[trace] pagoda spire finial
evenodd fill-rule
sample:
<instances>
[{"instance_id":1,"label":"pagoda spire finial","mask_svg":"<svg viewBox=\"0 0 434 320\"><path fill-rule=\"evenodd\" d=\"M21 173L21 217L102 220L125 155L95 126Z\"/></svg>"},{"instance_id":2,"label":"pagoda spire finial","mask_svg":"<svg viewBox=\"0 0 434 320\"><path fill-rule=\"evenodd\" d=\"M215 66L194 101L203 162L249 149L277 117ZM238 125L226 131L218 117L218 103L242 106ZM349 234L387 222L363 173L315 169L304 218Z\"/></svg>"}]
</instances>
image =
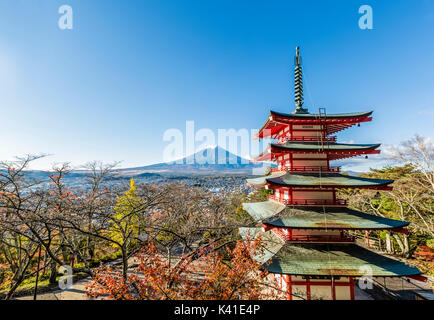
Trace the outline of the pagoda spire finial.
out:
<instances>
[{"instance_id":1,"label":"pagoda spire finial","mask_svg":"<svg viewBox=\"0 0 434 320\"><path fill-rule=\"evenodd\" d=\"M308 110L303 108L303 104L304 100L303 95L303 80L301 62L301 58L299 52L299 46L296 47L295 67L294 71L295 75L295 84L294 93L296 109L293 113L308 113Z\"/></svg>"}]
</instances>

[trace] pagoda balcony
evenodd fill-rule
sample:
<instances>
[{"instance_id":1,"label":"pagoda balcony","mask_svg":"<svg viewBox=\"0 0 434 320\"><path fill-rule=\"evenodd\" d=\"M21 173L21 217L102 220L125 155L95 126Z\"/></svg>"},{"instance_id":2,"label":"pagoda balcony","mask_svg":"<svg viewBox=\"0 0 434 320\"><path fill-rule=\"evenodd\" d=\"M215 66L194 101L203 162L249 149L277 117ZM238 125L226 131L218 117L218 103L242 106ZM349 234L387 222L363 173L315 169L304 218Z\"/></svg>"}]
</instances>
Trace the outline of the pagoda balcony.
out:
<instances>
[{"instance_id":1,"label":"pagoda balcony","mask_svg":"<svg viewBox=\"0 0 434 320\"><path fill-rule=\"evenodd\" d=\"M325 138L308 136L294 136L292 137L284 137L279 139L278 141L279 143L294 142L317 142L321 143L322 142L326 143L330 142L334 143L338 140L336 136L326 137Z\"/></svg>"},{"instance_id":2,"label":"pagoda balcony","mask_svg":"<svg viewBox=\"0 0 434 320\"><path fill-rule=\"evenodd\" d=\"M295 236L293 235L287 237L286 241L297 241L318 242L354 242L355 238L352 236L341 236L313 235L299 235Z\"/></svg>"},{"instance_id":3,"label":"pagoda balcony","mask_svg":"<svg viewBox=\"0 0 434 320\"><path fill-rule=\"evenodd\" d=\"M326 172L339 173L341 168L342 167L336 166L329 166L331 167L325 166L294 166L290 168L288 167L283 166L279 169L280 168L273 168L271 169L271 173L284 172Z\"/></svg>"},{"instance_id":4,"label":"pagoda balcony","mask_svg":"<svg viewBox=\"0 0 434 320\"><path fill-rule=\"evenodd\" d=\"M295 236L291 235L287 235L280 231L274 230L273 231L274 233L279 236L282 240L290 242L309 242L332 243L353 243L356 239L352 236L331 236L323 235L299 235Z\"/></svg>"},{"instance_id":5,"label":"pagoda balcony","mask_svg":"<svg viewBox=\"0 0 434 320\"><path fill-rule=\"evenodd\" d=\"M269 195L269 199L275 201L282 203L286 205L303 206L324 206L322 205L331 206L347 206L348 203L347 200L339 199L331 200L333 199L294 199L290 200L286 199L278 198L277 199L275 195Z\"/></svg>"}]
</instances>

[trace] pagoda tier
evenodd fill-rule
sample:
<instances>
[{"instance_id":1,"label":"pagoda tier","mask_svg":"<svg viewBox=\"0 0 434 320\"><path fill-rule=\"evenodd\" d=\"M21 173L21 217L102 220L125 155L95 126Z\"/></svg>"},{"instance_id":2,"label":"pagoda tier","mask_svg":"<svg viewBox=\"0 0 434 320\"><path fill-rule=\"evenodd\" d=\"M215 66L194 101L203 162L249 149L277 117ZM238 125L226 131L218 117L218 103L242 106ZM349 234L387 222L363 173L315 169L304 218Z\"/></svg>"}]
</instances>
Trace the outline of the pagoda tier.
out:
<instances>
[{"instance_id":1,"label":"pagoda tier","mask_svg":"<svg viewBox=\"0 0 434 320\"><path fill-rule=\"evenodd\" d=\"M353 144L331 143L323 143L325 144L315 143L285 142L287 143L277 144L273 143L269 145L267 149L252 161L276 161L290 170L293 167L299 167L303 164L311 164L320 163L327 167L328 161L348 158L361 155L374 154L379 154L380 150L375 150L382 144Z\"/></svg>"},{"instance_id":2,"label":"pagoda tier","mask_svg":"<svg viewBox=\"0 0 434 320\"><path fill-rule=\"evenodd\" d=\"M270 111L267 121L259 131L256 138L264 138L281 139L285 136L288 140L297 141L318 141L327 136L361 123L371 121L372 119L371 115L373 111L354 113L330 114L321 114L299 113L288 114Z\"/></svg>"},{"instance_id":3,"label":"pagoda tier","mask_svg":"<svg viewBox=\"0 0 434 320\"><path fill-rule=\"evenodd\" d=\"M300 229L337 230L392 230L396 232L402 232L406 233L405 227L409 225L408 222L390 219L382 217L366 214L362 212L344 207L315 208L309 207L290 207L274 201L264 201L266 202L248 203L243 203L243 207L255 221L261 223L264 229L269 230L277 228Z\"/></svg>"},{"instance_id":4,"label":"pagoda tier","mask_svg":"<svg viewBox=\"0 0 434 320\"><path fill-rule=\"evenodd\" d=\"M368 269L370 277L408 277L420 280L420 272L417 268L409 266L401 262L378 254L354 244L336 243L311 243L307 242L291 243L283 240L270 230L265 232L258 228L240 228L239 232L243 239L251 239L260 236L264 247L263 252L255 257L258 262L262 263L265 269L272 274L274 279L283 291L287 292L289 300L305 299L350 300L355 300L355 279L365 276Z\"/></svg>"},{"instance_id":5,"label":"pagoda tier","mask_svg":"<svg viewBox=\"0 0 434 320\"><path fill-rule=\"evenodd\" d=\"M273 200L287 205L300 206L312 205L313 206L346 206L347 202L337 198L337 190L343 188L371 189L380 190L392 190L391 184L393 180L372 179L345 175L334 173L321 173L303 172L291 173L282 172L278 173L274 173L270 175L256 178L247 179L247 183L252 186L263 187L267 189L274 190L274 193L269 195L269 200Z\"/></svg>"},{"instance_id":6,"label":"pagoda tier","mask_svg":"<svg viewBox=\"0 0 434 320\"><path fill-rule=\"evenodd\" d=\"M255 257L266 265L267 270L273 273L302 276L340 276L359 277L365 275L363 266L369 266L372 270L372 276L390 277L399 276L416 276L422 274L418 269L407 265L401 262L378 254L354 244L335 244L289 243L283 241L272 232L268 231L264 232L259 228L240 228L239 232L243 239L261 237L264 244L264 253Z\"/></svg>"},{"instance_id":7,"label":"pagoda tier","mask_svg":"<svg viewBox=\"0 0 434 320\"><path fill-rule=\"evenodd\" d=\"M344 235L344 230L363 230L367 231L378 230L389 230L394 232L407 233L406 227L409 223L401 221L370 215L344 207L340 208L332 207L323 208L301 207L289 207L283 204L272 201L255 203L243 203L243 207L255 221L262 224L262 231L271 231L283 241L292 242L298 242L303 241L324 243L323 242L333 243L354 242L354 238Z\"/></svg>"},{"instance_id":8,"label":"pagoda tier","mask_svg":"<svg viewBox=\"0 0 434 320\"><path fill-rule=\"evenodd\" d=\"M275 173L268 176L264 176L256 178L247 179L248 185L263 187L267 186L274 189L282 187L296 187L312 189L333 188L370 188L380 190L392 190L388 185L393 183L393 180L389 180L365 178L354 176L345 175L337 173L323 173L301 172L292 173L286 172L282 172L280 173Z\"/></svg>"}]
</instances>

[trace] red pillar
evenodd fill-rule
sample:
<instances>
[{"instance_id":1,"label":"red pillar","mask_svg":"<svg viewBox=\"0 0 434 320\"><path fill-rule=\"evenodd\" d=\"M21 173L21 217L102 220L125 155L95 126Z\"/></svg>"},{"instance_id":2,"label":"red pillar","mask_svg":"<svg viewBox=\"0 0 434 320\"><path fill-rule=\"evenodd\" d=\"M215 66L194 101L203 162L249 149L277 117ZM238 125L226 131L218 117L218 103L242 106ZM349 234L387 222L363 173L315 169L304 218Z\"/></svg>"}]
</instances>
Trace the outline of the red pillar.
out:
<instances>
[{"instance_id":1,"label":"red pillar","mask_svg":"<svg viewBox=\"0 0 434 320\"><path fill-rule=\"evenodd\" d=\"M334 282L334 278L332 276L331 281L332 300L336 300L336 290Z\"/></svg>"},{"instance_id":2,"label":"red pillar","mask_svg":"<svg viewBox=\"0 0 434 320\"><path fill-rule=\"evenodd\" d=\"M293 169L293 155L291 152L289 155L290 167L291 172Z\"/></svg>"},{"instance_id":3,"label":"red pillar","mask_svg":"<svg viewBox=\"0 0 434 320\"><path fill-rule=\"evenodd\" d=\"M306 278L306 288L307 300L311 300L311 295L310 280L309 278Z\"/></svg>"},{"instance_id":4,"label":"red pillar","mask_svg":"<svg viewBox=\"0 0 434 320\"><path fill-rule=\"evenodd\" d=\"M289 190L289 203L292 203L293 199L293 190L291 187Z\"/></svg>"},{"instance_id":5,"label":"red pillar","mask_svg":"<svg viewBox=\"0 0 434 320\"><path fill-rule=\"evenodd\" d=\"M369 231L366 231L367 246L370 247L369 238Z\"/></svg>"},{"instance_id":6,"label":"red pillar","mask_svg":"<svg viewBox=\"0 0 434 320\"><path fill-rule=\"evenodd\" d=\"M354 280L351 276L350 278L350 298L351 300L355 300L354 287L355 285Z\"/></svg>"},{"instance_id":7,"label":"red pillar","mask_svg":"<svg viewBox=\"0 0 434 320\"><path fill-rule=\"evenodd\" d=\"M292 300L292 291L291 276L288 275L287 278L287 286L288 300Z\"/></svg>"}]
</instances>

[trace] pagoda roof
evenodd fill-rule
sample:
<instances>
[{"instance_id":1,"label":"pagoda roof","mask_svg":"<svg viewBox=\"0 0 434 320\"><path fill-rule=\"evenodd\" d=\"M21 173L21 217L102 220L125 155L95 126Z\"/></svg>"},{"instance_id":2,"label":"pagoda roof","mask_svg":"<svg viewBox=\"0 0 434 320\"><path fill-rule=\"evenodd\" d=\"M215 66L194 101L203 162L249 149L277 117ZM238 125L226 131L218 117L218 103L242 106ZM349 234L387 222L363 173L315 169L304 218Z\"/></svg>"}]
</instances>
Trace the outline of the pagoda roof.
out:
<instances>
[{"instance_id":1,"label":"pagoda roof","mask_svg":"<svg viewBox=\"0 0 434 320\"><path fill-rule=\"evenodd\" d=\"M280 203L276 201L269 201L271 200L263 202L243 203L242 204L243 209L247 211L252 218L256 221L262 221L273 217L285 210L286 206L285 204Z\"/></svg>"},{"instance_id":2,"label":"pagoda roof","mask_svg":"<svg viewBox=\"0 0 434 320\"><path fill-rule=\"evenodd\" d=\"M333 143L325 143L322 145L319 143L294 142L285 142L287 143L278 144L274 143L270 144L271 147L284 149L289 150L313 150L317 151L322 150L334 150L338 151L345 150L354 150L373 149L377 148L382 144L355 144Z\"/></svg>"},{"instance_id":3,"label":"pagoda roof","mask_svg":"<svg viewBox=\"0 0 434 320\"><path fill-rule=\"evenodd\" d=\"M278 238L272 231L263 232L258 228L240 228L240 234L245 240L247 237L254 238L261 235L264 246L264 253L256 256L255 259L259 262L264 264L265 269L272 273L305 276L346 276L357 277L365 275L367 269L371 271L370 275L377 277L395 277L420 275L421 271L414 267L409 266L404 263L397 260L380 255L355 244L332 244L328 243L324 244L310 243L285 243Z\"/></svg>"},{"instance_id":4,"label":"pagoda roof","mask_svg":"<svg viewBox=\"0 0 434 320\"><path fill-rule=\"evenodd\" d=\"M244 240L249 239L256 239L260 235L262 241L264 245L264 249L262 253L254 257L258 262L265 263L271 259L285 244L275 233L270 231L262 232L261 228L249 227L239 227L239 233Z\"/></svg>"},{"instance_id":5,"label":"pagoda roof","mask_svg":"<svg viewBox=\"0 0 434 320\"><path fill-rule=\"evenodd\" d=\"M264 201L266 202L247 203L243 203L243 207L249 214L254 219L268 225L276 227L283 227L301 229L348 229L371 230L379 230L401 228L409 225L408 222L390 219L377 216L371 215L344 207L328 207L324 209L316 207L290 207L275 201Z\"/></svg>"},{"instance_id":6,"label":"pagoda roof","mask_svg":"<svg viewBox=\"0 0 434 320\"><path fill-rule=\"evenodd\" d=\"M378 254L354 244L286 244L271 258L270 263L265 267L269 272L276 273L296 275L314 275L337 276L354 276L354 277L366 275L367 266L373 271L370 275L378 277L391 277L421 275L421 271L414 267L409 266L402 262Z\"/></svg>"},{"instance_id":7,"label":"pagoda roof","mask_svg":"<svg viewBox=\"0 0 434 320\"><path fill-rule=\"evenodd\" d=\"M269 115L272 116L276 116L283 117L289 119L297 119L301 118L314 119L319 119L319 114L311 113L283 113L270 110ZM374 111L365 111L363 112L344 113L334 114L328 114L326 115L327 116L321 115L322 119L326 118L327 119L335 119L350 118L354 118L370 116L373 112Z\"/></svg>"},{"instance_id":8,"label":"pagoda roof","mask_svg":"<svg viewBox=\"0 0 434 320\"><path fill-rule=\"evenodd\" d=\"M247 181L250 185L259 186L264 186L268 184L276 186L289 187L300 187L321 188L325 188L329 187L334 188L374 188L385 187L389 184L393 183L393 180L373 179L344 175L337 173L321 173L303 172L291 173L282 172L256 178L247 179Z\"/></svg>"},{"instance_id":9,"label":"pagoda roof","mask_svg":"<svg viewBox=\"0 0 434 320\"><path fill-rule=\"evenodd\" d=\"M266 136L273 135L289 124L327 124L327 134L332 134L352 126L358 123L370 121L372 120L371 115L373 111L358 112L352 113L331 114L323 115L308 113L292 113L290 114L277 112L270 109L269 115L267 120L258 133L258 137L263 138L265 133ZM263 131L267 129L271 131L268 134Z\"/></svg>"},{"instance_id":10,"label":"pagoda roof","mask_svg":"<svg viewBox=\"0 0 434 320\"><path fill-rule=\"evenodd\" d=\"M330 160L346 158L364 154L371 154L379 153L380 151L376 149L382 144L355 144L333 143L323 143L325 144L308 142L288 142L280 144L274 143L269 144L268 148L258 156L254 160L259 161L272 160L272 156L278 156L279 154L296 153L328 153L330 156Z\"/></svg>"}]
</instances>

